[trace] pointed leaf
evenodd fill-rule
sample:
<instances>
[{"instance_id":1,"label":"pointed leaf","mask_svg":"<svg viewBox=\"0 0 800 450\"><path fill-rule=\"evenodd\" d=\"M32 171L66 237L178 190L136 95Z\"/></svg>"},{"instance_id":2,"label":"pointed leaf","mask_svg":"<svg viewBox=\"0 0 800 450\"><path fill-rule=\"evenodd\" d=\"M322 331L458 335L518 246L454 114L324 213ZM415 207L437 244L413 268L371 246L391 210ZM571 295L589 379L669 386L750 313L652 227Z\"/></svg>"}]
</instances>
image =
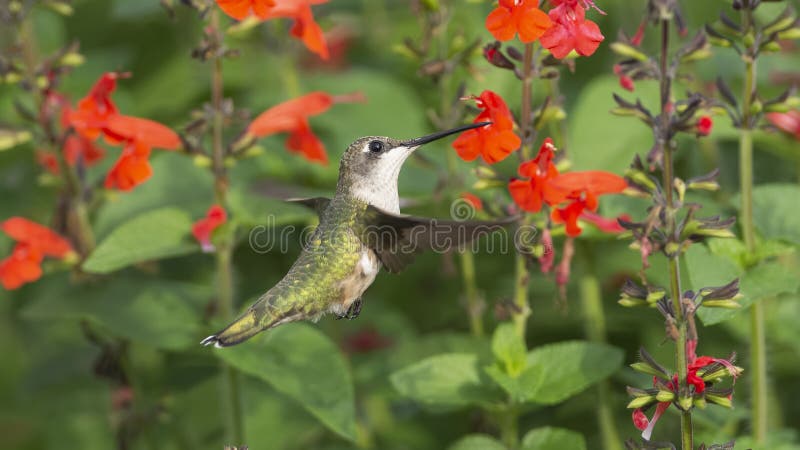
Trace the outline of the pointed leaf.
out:
<instances>
[{"instance_id":1,"label":"pointed leaf","mask_svg":"<svg viewBox=\"0 0 800 450\"><path fill-rule=\"evenodd\" d=\"M233 347L213 350L216 355L236 368L271 384L274 388L295 400L331 430L345 438L355 441L356 429L353 379L347 364L339 348L326 336L315 328L306 324L288 324L269 331L245 344Z\"/></svg>"}]
</instances>

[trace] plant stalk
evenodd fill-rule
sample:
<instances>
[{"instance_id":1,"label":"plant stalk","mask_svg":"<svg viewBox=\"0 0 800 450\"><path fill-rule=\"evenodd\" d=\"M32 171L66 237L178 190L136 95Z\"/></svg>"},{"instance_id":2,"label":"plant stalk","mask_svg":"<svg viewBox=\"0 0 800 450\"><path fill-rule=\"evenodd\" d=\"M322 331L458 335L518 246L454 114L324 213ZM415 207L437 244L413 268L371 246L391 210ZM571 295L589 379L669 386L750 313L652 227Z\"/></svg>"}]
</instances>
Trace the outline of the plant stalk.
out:
<instances>
[{"instance_id":1,"label":"plant stalk","mask_svg":"<svg viewBox=\"0 0 800 450\"><path fill-rule=\"evenodd\" d=\"M756 249L753 207L753 173L754 169L751 106L751 101L755 90L756 72L755 60L745 55L745 82L742 103L742 122L740 131L739 150L740 180L741 212L740 216L744 240L748 254L754 254ZM758 443L763 443L766 437L768 425L768 401L766 363L766 345L764 315L764 304L763 300L753 303L750 312L750 358L752 366L751 383L751 425L754 439ZM749 17L749 12L744 12L745 17Z\"/></svg>"},{"instance_id":2,"label":"plant stalk","mask_svg":"<svg viewBox=\"0 0 800 450\"><path fill-rule=\"evenodd\" d=\"M225 149L223 141L224 122L223 105L223 83L222 56L217 54L212 63L211 85L213 116L212 127L212 168L215 182L214 189L216 203L226 209L228 183L225 162ZM221 402L223 406L222 411L226 432L226 438L229 444L238 445L244 444L244 429L238 371L223 361L221 365L223 377L222 397ZM230 238L236 231L231 230L217 246L216 252L217 272L217 313L226 322L232 320L234 315L233 268L232 264L233 248ZM219 11L215 8L211 15L211 26L218 46L222 44L222 33L219 27Z\"/></svg>"},{"instance_id":3,"label":"plant stalk","mask_svg":"<svg viewBox=\"0 0 800 450\"><path fill-rule=\"evenodd\" d=\"M674 194L674 176L673 143L669 136L669 125L671 117L671 87L672 79L668 65L669 47L669 20L661 20L661 44L659 64L660 72L660 100L661 108L659 120L658 133L656 139L663 156L663 182L666 199L667 236L675 236L677 223L676 216L678 210L675 205ZM681 282L679 268L680 253L676 251L673 255L668 256L668 265L670 285L670 291L677 332L676 341L676 362L679 384L679 393L685 388L688 373L687 348L687 321L683 314ZM693 432L691 410L681 411L681 442L683 450L693 450Z\"/></svg>"}]
</instances>

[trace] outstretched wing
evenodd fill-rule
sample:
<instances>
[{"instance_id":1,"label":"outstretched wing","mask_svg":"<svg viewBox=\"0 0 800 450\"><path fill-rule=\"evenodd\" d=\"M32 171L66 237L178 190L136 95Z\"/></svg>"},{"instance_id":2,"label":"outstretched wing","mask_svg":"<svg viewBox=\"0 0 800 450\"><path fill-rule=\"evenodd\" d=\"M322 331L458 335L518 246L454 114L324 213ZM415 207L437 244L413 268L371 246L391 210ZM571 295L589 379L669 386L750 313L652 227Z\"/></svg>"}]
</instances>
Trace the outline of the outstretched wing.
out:
<instances>
[{"instance_id":1,"label":"outstretched wing","mask_svg":"<svg viewBox=\"0 0 800 450\"><path fill-rule=\"evenodd\" d=\"M443 253L452 249L461 248L466 244L484 235L490 235L514 222L518 218L512 217L498 221L458 221L400 215L387 212L369 205L366 212L365 226L363 232L362 241L377 254L384 267L390 272L397 273L401 271L412 262L416 254L425 251L433 251Z\"/></svg>"}]
</instances>

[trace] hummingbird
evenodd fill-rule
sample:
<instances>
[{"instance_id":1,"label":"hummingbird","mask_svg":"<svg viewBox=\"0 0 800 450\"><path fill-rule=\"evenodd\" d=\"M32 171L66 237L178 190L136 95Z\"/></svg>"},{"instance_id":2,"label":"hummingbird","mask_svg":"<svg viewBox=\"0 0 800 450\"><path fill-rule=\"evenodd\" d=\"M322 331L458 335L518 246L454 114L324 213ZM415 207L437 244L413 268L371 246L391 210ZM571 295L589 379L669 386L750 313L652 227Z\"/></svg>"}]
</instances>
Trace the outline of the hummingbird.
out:
<instances>
[{"instance_id":1,"label":"hummingbird","mask_svg":"<svg viewBox=\"0 0 800 450\"><path fill-rule=\"evenodd\" d=\"M415 254L427 250L445 251L469 242L480 234L488 234L513 222L513 218L497 221L462 221L415 217L401 214L398 192L398 178L402 165L413 152L423 145L456 133L488 125L490 121L466 125L410 140L371 136L359 138L349 146L341 158L337 187L332 198L318 197L287 200L314 209L319 217L319 223L296 261L282 279L264 294L239 317L221 331L204 339L200 344L226 347L240 343L260 332L286 323L303 320L317 320L328 312L340 318L354 319L361 313L362 295L373 282L381 268L397 274L413 261Z\"/></svg>"}]
</instances>

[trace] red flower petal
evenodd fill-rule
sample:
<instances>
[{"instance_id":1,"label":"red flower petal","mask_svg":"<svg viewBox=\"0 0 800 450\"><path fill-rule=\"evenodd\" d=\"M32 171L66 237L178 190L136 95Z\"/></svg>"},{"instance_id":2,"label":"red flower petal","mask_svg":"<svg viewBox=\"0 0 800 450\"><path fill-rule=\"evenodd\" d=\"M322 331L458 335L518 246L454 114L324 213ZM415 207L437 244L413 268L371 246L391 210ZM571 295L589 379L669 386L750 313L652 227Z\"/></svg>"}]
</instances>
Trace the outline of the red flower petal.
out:
<instances>
[{"instance_id":1,"label":"red flower petal","mask_svg":"<svg viewBox=\"0 0 800 450\"><path fill-rule=\"evenodd\" d=\"M110 72L103 74L91 89L87 96L79 101L76 110L72 110L66 109L64 114L66 122L78 132L87 138L93 140L99 136L100 132L104 125L107 118L117 114L117 108L111 99L111 95L116 87L116 80L126 74Z\"/></svg>"},{"instance_id":2,"label":"red flower petal","mask_svg":"<svg viewBox=\"0 0 800 450\"><path fill-rule=\"evenodd\" d=\"M633 411L632 416L633 423L636 428L643 431L648 427L649 421L645 415L639 407Z\"/></svg>"},{"instance_id":3,"label":"red flower petal","mask_svg":"<svg viewBox=\"0 0 800 450\"><path fill-rule=\"evenodd\" d=\"M0 262L0 282L6 290L11 290L16 289L25 284L31 282L38 280L42 274L40 264L42 260L42 255L34 248L24 243L20 243L15 246L11 255Z\"/></svg>"},{"instance_id":4,"label":"red flower petal","mask_svg":"<svg viewBox=\"0 0 800 450\"><path fill-rule=\"evenodd\" d=\"M220 205L212 205L207 212L205 218L199 220L193 224L192 233L195 238L201 245L206 253L215 250L211 242L211 236L214 230L227 221L227 213Z\"/></svg>"},{"instance_id":5,"label":"red flower petal","mask_svg":"<svg viewBox=\"0 0 800 450\"><path fill-rule=\"evenodd\" d=\"M217 4L226 14L235 19L241 20L252 14L253 14L262 19L266 18L269 10L275 4L274 0L216 0Z\"/></svg>"},{"instance_id":6,"label":"red flower petal","mask_svg":"<svg viewBox=\"0 0 800 450\"><path fill-rule=\"evenodd\" d=\"M792 110L785 113L773 112L766 114L766 118L776 127L786 132L794 135L795 139L800 140L800 111L796 110Z\"/></svg>"},{"instance_id":7,"label":"red flower petal","mask_svg":"<svg viewBox=\"0 0 800 450\"><path fill-rule=\"evenodd\" d=\"M105 187L110 189L114 188L125 191L128 191L150 178L152 174L152 170L148 159L151 151L149 147L139 142L129 142L123 150L121 156L106 176L105 183Z\"/></svg>"},{"instance_id":8,"label":"red flower petal","mask_svg":"<svg viewBox=\"0 0 800 450\"><path fill-rule=\"evenodd\" d=\"M483 203L481 199L477 196L473 194L468 192L463 192L460 197L465 201L471 205L477 212L483 210Z\"/></svg>"},{"instance_id":9,"label":"red flower petal","mask_svg":"<svg viewBox=\"0 0 800 450\"><path fill-rule=\"evenodd\" d=\"M179 148L181 145L180 137L171 129L157 122L147 119L121 115L116 115L108 118L104 131L114 139L118 141L136 141L147 147L171 150Z\"/></svg>"},{"instance_id":10,"label":"red flower petal","mask_svg":"<svg viewBox=\"0 0 800 450\"><path fill-rule=\"evenodd\" d=\"M11 238L20 243L26 244L29 248L34 249L48 256L52 256L58 258L62 258L72 251L72 246L66 239L50 229L42 225L21 217L13 217L6 220L0 224L0 228Z\"/></svg>"},{"instance_id":11,"label":"red flower petal","mask_svg":"<svg viewBox=\"0 0 800 450\"><path fill-rule=\"evenodd\" d=\"M710 134L713 126L713 119L709 116L701 116L698 120L696 127L696 131L698 135L702 136L706 136Z\"/></svg>"},{"instance_id":12,"label":"red flower petal","mask_svg":"<svg viewBox=\"0 0 800 450\"><path fill-rule=\"evenodd\" d=\"M308 160L312 162L318 162L322 164L328 164L328 158L324 146L317 136L314 135L306 121L302 121L300 125L292 131L286 141L286 146L290 151L300 153Z\"/></svg>"},{"instance_id":13,"label":"red flower petal","mask_svg":"<svg viewBox=\"0 0 800 450\"><path fill-rule=\"evenodd\" d=\"M479 154L489 165L503 160L511 153L519 148L521 140L513 131L514 122L510 112L504 100L494 92L487 90L475 99L477 104L483 111L474 119L473 123L491 121L490 125L466 131L455 140L452 145L462 159L469 161L474 160Z\"/></svg>"}]
</instances>

